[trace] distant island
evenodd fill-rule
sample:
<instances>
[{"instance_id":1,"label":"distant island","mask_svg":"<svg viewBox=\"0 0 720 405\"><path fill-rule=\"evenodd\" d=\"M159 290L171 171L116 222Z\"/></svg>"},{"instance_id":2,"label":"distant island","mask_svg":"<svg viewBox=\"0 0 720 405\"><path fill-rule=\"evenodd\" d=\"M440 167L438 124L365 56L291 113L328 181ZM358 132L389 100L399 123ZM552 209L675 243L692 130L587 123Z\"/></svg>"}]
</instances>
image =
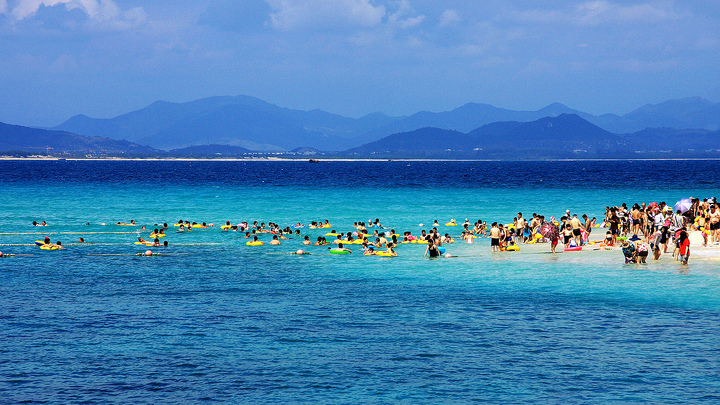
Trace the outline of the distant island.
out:
<instances>
[{"instance_id":1,"label":"distant island","mask_svg":"<svg viewBox=\"0 0 720 405\"><path fill-rule=\"evenodd\" d=\"M720 158L720 105L701 98L673 100L654 105L647 105L622 116L608 114L596 116L555 103L536 111L514 111L483 104L470 103L451 111L437 113L421 112L409 116L393 117L377 113L358 118L348 118L318 110L304 111L281 108L250 96L206 98L187 103L156 102L145 108L108 119L94 119L80 114L53 128L33 128L0 123L0 155L21 157L32 153L52 156L168 158L175 157L212 158L267 156L285 157L388 158L492 159L511 160L585 158Z\"/></svg>"}]
</instances>

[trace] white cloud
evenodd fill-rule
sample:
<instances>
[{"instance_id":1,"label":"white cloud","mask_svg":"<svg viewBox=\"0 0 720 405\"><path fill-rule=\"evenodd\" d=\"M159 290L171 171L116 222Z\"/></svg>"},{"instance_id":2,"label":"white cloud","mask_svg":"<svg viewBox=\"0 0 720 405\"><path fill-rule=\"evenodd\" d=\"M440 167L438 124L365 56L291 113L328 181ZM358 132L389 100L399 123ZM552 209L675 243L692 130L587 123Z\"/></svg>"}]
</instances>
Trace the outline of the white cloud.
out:
<instances>
[{"instance_id":1,"label":"white cloud","mask_svg":"<svg viewBox=\"0 0 720 405\"><path fill-rule=\"evenodd\" d=\"M397 27L402 29L409 28L419 25L425 19L425 15L417 15L407 0L401 0L397 11L388 17L388 22L391 27Z\"/></svg>"},{"instance_id":2,"label":"white cloud","mask_svg":"<svg viewBox=\"0 0 720 405\"><path fill-rule=\"evenodd\" d=\"M453 25L457 23L461 20L459 15L457 11L453 9L447 9L441 14L440 19L439 26L444 27Z\"/></svg>"},{"instance_id":3,"label":"white cloud","mask_svg":"<svg viewBox=\"0 0 720 405\"><path fill-rule=\"evenodd\" d=\"M0 14L6 13L7 11L7 1L5 0L0 0Z\"/></svg>"},{"instance_id":4,"label":"white cloud","mask_svg":"<svg viewBox=\"0 0 720 405\"><path fill-rule=\"evenodd\" d=\"M577 22L584 25L594 25L606 23L621 22L621 23L644 22L648 23L664 21L679 18L678 14L674 12L668 4L661 4L655 5L647 3L643 3L628 5L615 4L605 0L596 0L584 3L576 7L574 15Z\"/></svg>"},{"instance_id":5,"label":"white cloud","mask_svg":"<svg viewBox=\"0 0 720 405\"><path fill-rule=\"evenodd\" d=\"M572 8L556 10L534 9L519 11L515 13L519 20L546 23L569 23L582 26L591 26L622 23L654 23L682 18L682 15L674 11L671 3L663 1L648 3L650 2L631 4L627 5L606 0L594 0L581 3Z\"/></svg>"},{"instance_id":6,"label":"white cloud","mask_svg":"<svg viewBox=\"0 0 720 405\"><path fill-rule=\"evenodd\" d=\"M69 11L77 9L82 10L93 22L106 22L111 28L124 29L143 22L146 20L146 15L143 9L139 7L124 11L121 10L114 1L110 0L20 0L12 9L12 16L19 21L24 19L33 17L41 7L50 7L62 5ZM7 5L6 0L0 0L0 2L4 2L7 10Z\"/></svg>"},{"instance_id":7,"label":"white cloud","mask_svg":"<svg viewBox=\"0 0 720 405\"><path fill-rule=\"evenodd\" d=\"M322 26L322 27L333 26L341 27L349 25L356 27L372 27L381 23L386 14L386 9L382 5L374 6L370 0L266 0L274 11L271 15L271 24L274 28L285 31L303 28Z\"/></svg>"}]
</instances>

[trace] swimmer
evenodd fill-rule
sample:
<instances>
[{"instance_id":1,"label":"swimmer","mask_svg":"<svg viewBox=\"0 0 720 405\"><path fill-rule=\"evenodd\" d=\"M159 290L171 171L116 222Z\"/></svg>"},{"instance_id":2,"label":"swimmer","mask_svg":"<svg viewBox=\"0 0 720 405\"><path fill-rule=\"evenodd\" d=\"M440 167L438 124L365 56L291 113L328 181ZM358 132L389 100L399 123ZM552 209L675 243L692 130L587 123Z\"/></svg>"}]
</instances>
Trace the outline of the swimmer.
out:
<instances>
[{"instance_id":1,"label":"swimmer","mask_svg":"<svg viewBox=\"0 0 720 405\"><path fill-rule=\"evenodd\" d=\"M157 228L153 230L153 231L150 235L151 238L158 237L160 237L160 235L164 236L163 232L162 234Z\"/></svg>"},{"instance_id":2,"label":"swimmer","mask_svg":"<svg viewBox=\"0 0 720 405\"><path fill-rule=\"evenodd\" d=\"M367 246L364 250L364 255L375 255L374 247L372 246Z\"/></svg>"},{"instance_id":3,"label":"swimmer","mask_svg":"<svg viewBox=\"0 0 720 405\"><path fill-rule=\"evenodd\" d=\"M304 238L303 245L311 245L312 243L309 238L310 237L306 235Z\"/></svg>"},{"instance_id":4,"label":"swimmer","mask_svg":"<svg viewBox=\"0 0 720 405\"><path fill-rule=\"evenodd\" d=\"M337 247L337 248L333 249L336 251L345 251L351 253L353 252L348 248L344 247L342 243L339 243Z\"/></svg>"},{"instance_id":5,"label":"swimmer","mask_svg":"<svg viewBox=\"0 0 720 405\"><path fill-rule=\"evenodd\" d=\"M278 241L278 235L273 235L273 239L270 241L270 245L280 245L281 243L279 239Z\"/></svg>"},{"instance_id":6,"label":"swimmer","mask_svg":"<svg viewBox=\"0 0 720 405\"><path fill-rule=\"evenodd\" d=\"M424 256L425 257L435 258L436 257L440 257L440 252L439 250L432 241L431 239L428 243Z\"/></svg>"},{"instance_id":7,"label":"swimmer","mask_svg":"<svg viewBox=\"0 0 720 405\"><path fill-rule=\"evenodd\" d=\"M78 243L86 243L83 237L80 237L78 241Z\"/></svg>"},{"instance_id":8,"label":"swimmer","mask_svg":"<svg viewBox=\"0 0 720 405\"><path fill-rule=\"evenodd\" d=\"M164 247L168 247L169 244L168 241L164 241L163 244Z\"/></svg>"},{"instance_id":9,"label":"swimmer","mask_svg":"<svg viewBox=\"0 0 720 405\"><path fill-rule=\"evenodd\" d=\"M397 256L397 254L394 250L393 247L396 246L392 243L388 243L387 246L387 253L392 256Z\"/></svg>"}]
</instances>

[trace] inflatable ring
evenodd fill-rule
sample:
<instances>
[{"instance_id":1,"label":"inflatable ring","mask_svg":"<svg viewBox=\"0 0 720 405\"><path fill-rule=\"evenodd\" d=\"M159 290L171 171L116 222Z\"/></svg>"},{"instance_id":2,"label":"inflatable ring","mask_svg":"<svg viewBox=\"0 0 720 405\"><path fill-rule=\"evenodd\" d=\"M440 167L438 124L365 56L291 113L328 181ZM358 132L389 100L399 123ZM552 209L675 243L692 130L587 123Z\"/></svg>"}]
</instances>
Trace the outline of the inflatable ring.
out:
<instances>
[{"instance_id":1,"label":"inflatable ring","mask_svg":"<svg viewBox=\"0 0 720 405\"><path fill-rule=\"evenodd\" d=\"M57 250L60 248L57 246L41 246L40 249L45 250Z\"/></svg>"},{"instance_id":2,"label":"inflatable ring","mask_svg":"<svg viewBox=\"0 0 720 405\"><path fill-rule=\"evenodd\" d=\"M248 246L259 246L264 245L264 242L260 241L249 241L245 244Z\"/></svg>"},{"instance_id":3,"label":"inflatable ring","mask_svg":"<svg viewBox=\"0 0 720 405\"><path fill-rule=\"evenodd\" d=\"M456 226L459 224L455 223L449 222L444 224L446 225L444 226Z\"/></svg>"},{"instance_id":4,"label":"inflatable ring","mask_svg":"<svg viewBox=\"0 0 720 405\"><path fill-rule=\"evenodd\" d=\"M347 250L335 249L330 249L330 253L333 254L347 254L351 253L351 252Z\"/></svg>"},{"instance_id":5,"label":"inflatable ring","mask_svg":"<svg viewBox=\"0 0 720 405\"><path fill-rule=\"evenodd\" d=\"M577 246L573 247L569 247L564 249L564 251L581 251L582 249L582 247L580 246Z\"/></svg>"},{"instance_id":6,"label":"inflatable ring","mask_svg":"<svg viewBox=\"0 0 720 405\"><path fill-rule=\"evenodd\" d=\"M375 252L376 257L377 256L381 256L390 257L397 256L385 251L377 251L379 252Z\"/></svg>"},{"instance_id":7,"label":"inflatable ring","mask_svg":"<svg viewBox=\"0 0 720 405\"><path fill-rule=\"evenodd\" d=\"M514 246L509 246L504 249L507 251L518 251L520 250L518 246L516 245L512 245Z\"/></svg>"}]
</instances>

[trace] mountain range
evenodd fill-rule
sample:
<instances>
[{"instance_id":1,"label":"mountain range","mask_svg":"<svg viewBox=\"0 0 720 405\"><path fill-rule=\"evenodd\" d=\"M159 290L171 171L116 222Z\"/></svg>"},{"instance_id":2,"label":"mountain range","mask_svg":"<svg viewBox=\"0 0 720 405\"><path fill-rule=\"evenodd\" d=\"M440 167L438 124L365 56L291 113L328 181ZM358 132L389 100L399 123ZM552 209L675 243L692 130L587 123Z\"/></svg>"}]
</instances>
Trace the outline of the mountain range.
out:
<instances>
[{"instance_id":1,"label":"mountain range","mask_svg":"<svg viewBox=\"0 0 720 405\"><path fill-rule=\"evenodd\" d=\"M56 153L61 152L85 154L89 153L102 154L148 154L162 152L158 150L123 140L118 140L95 136L87 137L64 131L54 131L27 127L0 123L0 151L23 151L27 152Z\"/></svg>"},{"instance_id":2,"label":"mountain range","mask_svg":"<svg viewBox=\"0 0 720 405\"><path fill-rule=\"evenodd\" d=\"M647 105L624 115L605 114L597 116L570 108L560 103L555 103L536 111L519 111L500 108L485 104L469 103L451 111L439 112L419 112L408 116L392 117L378 112L359 118L349 118L319 110L304 111L283 108L249 96L207 98L185 103L174 103L158 101L142 109L108 119L99 119L78 115L51 129L65 131L87 136L96 136L124 140L165 150L184 148L190 146L216 144L236 146L263 152L291 150L300 147L310 147L326 151L340 151L360 146L393 134L413 131L421 128L432 127L466 133L482 126L496 122L528 122L564 114L574 114L611 133L631 133L650 128L701 129L712 131L720 129L720 103L714 103L699 97L666 101L659 104Z\"/></svg>"},{"instance_id":3,"label":"mountain range","mask_svg":"<svg viewBox=\"0 0 720 405\"><path fill-rule=\"evenodd\" d=\"M680 99L643 107L622 116L608 114L596 116L555 103L536 111L516 111L483 104L470 103L453 110L439 113L425 112L399 117L376 113L359 118L349 118L319 110L305 111L282 108L250 96L206 98L186 103L156 102L142 109L108 119L95 119L80 114L54 128L46 129L24 127L0 123L0 150L47 151L77 153L150 154L192 155L197 156L240 155L256 152L292 151L313 154L319 151L356 155L430 155L462 153L469 157L506 159L536 157L559 157L584 153L599 157L616 156L629 153L666 153L670 151L715 151L720 148L720 106L701 98Z\"/></svg>"},{"instance_id":4,"label":"mountain range","mask_svg":"<svg viewBox=\"0 0 720 405\"><path fill-rule=\"evenodd\" d=\"M347 153L362 156L451 157L509 159L548 158L601 158L637 156L648 153L654 157L683 156L718 156L720 151L720 131L696 130L680 130L665 128L647 129L629 134L615 134L598 127L576 114L562 114L556 117L546 117L530 122L511 121L491 123L465 133L458 131L429 127L392 135L347 151Z\"/></svg>"}]
</instances>

